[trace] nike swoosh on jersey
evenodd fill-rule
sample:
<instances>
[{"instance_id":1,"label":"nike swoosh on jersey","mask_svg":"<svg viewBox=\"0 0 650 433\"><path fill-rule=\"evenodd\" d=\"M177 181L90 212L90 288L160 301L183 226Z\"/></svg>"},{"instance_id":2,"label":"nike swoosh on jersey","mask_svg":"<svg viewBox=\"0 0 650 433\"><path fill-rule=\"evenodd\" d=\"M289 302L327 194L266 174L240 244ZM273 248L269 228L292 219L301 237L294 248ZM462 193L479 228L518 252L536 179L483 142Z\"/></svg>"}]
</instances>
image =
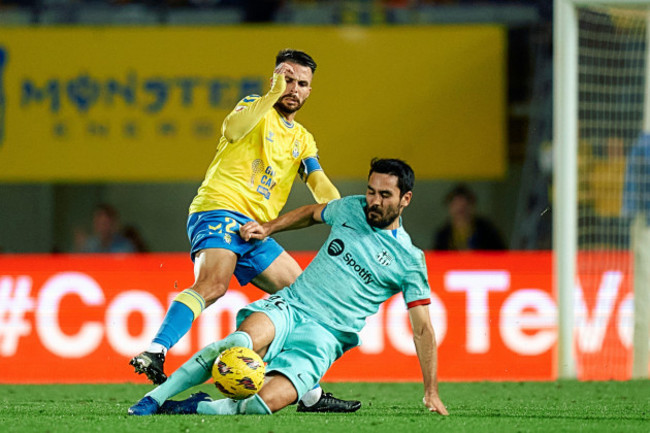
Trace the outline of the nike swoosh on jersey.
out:
<instances>
[{"instance_id":1,"label":"nike swoosh on jersey","mask_svg":"<svg viewBox=\"0 0 650 433\"><path fill-rule=\"evenodd\" d=\"M346 224L348 223L345 222L341 224L343 225L342 226L356 231L357 230L353 227Z\"/></svg>"}]
</instances>

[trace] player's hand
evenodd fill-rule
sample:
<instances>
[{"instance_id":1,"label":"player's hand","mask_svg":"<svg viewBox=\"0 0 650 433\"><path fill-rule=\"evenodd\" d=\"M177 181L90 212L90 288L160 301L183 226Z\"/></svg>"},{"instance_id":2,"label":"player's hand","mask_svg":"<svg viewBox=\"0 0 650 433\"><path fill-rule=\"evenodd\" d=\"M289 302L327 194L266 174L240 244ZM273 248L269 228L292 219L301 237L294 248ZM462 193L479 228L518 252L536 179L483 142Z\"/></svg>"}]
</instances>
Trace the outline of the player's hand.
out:
<instances>
[{"instance_id":1,"label":"player's hand","mask_svg":"<svg viewBox=\"0 0 650 433\"><path fill-rule=\"evenodd\" d=\"M274 71L274 74L286 76L285 77L295 78L295 72L294 68L291 64L284 62L278 65Z\"/></svg>"},{"instance_id":2,"label":"player's hand","mask_svg":"<svg viewBox=\"0 0 650 433\"><path fill-rule=\"evenodd\" d=\"M271 87L271 90L276 90L284 92L286 85L286 77L295 78L295 71L292 65L285 63L280 63L274 71L273 76Z\"/></svg>"},{"instance_id":3,"label":"player's hand","mask_svg":"<svg viewBox=\"0 0 650 433\"><path fill-rule=\"evenodd\" d=\"M426 394L423 399L423 402L430 412L434 412L443 415L449 415L449 414L445 406L442 402L437 394L435 395Z\"/></svg>"},{"instance_id":4,"label":"player's hand","mask_svg":"<svg viewBox=\"0 0 650 433\"><path fill-rule=\"evenodd\" d=\"M245 224L240 226L239 229L240 236L244 241L248 241L252 239L258 239L262 240L268 236L267 230L264 227L264 226L255 221L250 221Z\"/></svg>"}]
</instances>

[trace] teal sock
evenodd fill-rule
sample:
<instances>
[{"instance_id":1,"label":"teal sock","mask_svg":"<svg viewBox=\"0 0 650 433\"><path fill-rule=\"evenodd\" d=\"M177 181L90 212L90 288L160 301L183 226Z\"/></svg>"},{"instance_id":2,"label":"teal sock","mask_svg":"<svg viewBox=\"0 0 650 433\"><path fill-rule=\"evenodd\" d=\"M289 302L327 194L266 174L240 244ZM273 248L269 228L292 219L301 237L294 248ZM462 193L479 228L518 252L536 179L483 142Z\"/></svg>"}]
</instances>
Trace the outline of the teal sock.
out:
<instances>
[{"instance_id":1,"label":"teal sock","mask_svg":"<svg viewBox=\"0 0 650 433\"><path fill-rule=\"evenodd\" d=\"M229 399L224 399L208 402L199 402L197 409L197 414L214 415L233 415L244 414L267 415L273 414L261 397L257 394L256 394L246 399L237 401Z\"/></svg>"},{"instance_id":2,"label":"teal sock","mask_svg":"<svg viewBox=\"0 0 650 433\"><path fill-rule=\"evenodd\" d=\"M233 347L243 347L252 348L252 341L248 333L237 331L219 341L212 343L201 350L194 355L171 375L165 382L146 394L162 405L164 401L175 395L192 387L203 383L211 377L211 371L215 360L224 350Z\"/></svg>"}]
</instances>

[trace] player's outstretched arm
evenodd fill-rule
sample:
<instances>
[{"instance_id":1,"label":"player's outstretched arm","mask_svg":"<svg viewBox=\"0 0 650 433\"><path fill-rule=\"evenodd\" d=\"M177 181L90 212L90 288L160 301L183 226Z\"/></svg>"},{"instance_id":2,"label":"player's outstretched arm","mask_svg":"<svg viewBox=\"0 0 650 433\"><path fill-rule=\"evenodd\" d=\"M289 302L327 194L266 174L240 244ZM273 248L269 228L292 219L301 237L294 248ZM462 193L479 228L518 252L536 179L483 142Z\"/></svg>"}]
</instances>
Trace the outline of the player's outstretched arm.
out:
<instances>
[{"instance_id":1,"label":"player's outstretched arm","mask_svg":"<svg viewBox=\"0 0 650 433\"><path fill-rule=\"evenodd\" d=\"M409 316L412 328L416 350L423 376L424 388L425 392L423 402L431 412L435 412L444 415L448 415L448 411L439 396L438 392L437 369L437 346L434 331L430 319L428 305L419 305L409 309Z\"/></svg>"},{"instance_id":2,"label":"player's outstretched arm","mask_svg":"<svg viewBox=\"0 0 650 433\"><path fill-rule=\"evenodd\" d=\"M284 92L286 88L286 80L285 75L293 77L294 73L292 66L282 62L274 71L270 90L267 94L255 100L249 105L236 107L225 119L222 126L222 134L231 143L239 140L248 134L262 118L274 105Z\"/></svg>"},{"instance_id":3,"label":"player's outstretched arm","mask_svg":"<svg viewBox=\"0 0 650 433\"><path fill-rule=\"evenodd\" d=\"M338 190L327 176L322 170L311 172L307 179L307 185L317 203L326 203L332 200L340 198L340 194Z\"/></svg>"},{"instance_id":4,"label":"player's outstretched arm","mask_svg":"<svg viewBox=\"0 0 650 433\"><path fill-rule=\"evenodd\" d=\"M316 223L322 222L321 213L326 204L314 204L300 207L264 224L260 224L255 221L251 221L239 227L239 232L241 237L246 241L253 239L263 239L275 233L307 227Z\"/></svg>"}]
</instances>

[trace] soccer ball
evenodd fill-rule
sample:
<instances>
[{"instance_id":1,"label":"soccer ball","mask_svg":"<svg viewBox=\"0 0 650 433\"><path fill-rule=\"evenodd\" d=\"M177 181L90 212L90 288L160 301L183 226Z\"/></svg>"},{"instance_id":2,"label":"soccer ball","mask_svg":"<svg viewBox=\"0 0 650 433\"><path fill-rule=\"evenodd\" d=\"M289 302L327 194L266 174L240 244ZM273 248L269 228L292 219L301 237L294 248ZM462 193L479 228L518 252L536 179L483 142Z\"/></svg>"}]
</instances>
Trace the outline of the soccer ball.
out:
<instances>
[{"instance_id":1,"label":"soccer ball","mask_svg":"<svg viewBox=\"0 0 650 433\"><path fill-rule=\"evenodd\" d=\"M244 347L233 347L222 352L218 358L216 359L212 368L212 376L218 390L227 397L236 400L244 399L257 393L261 388L264 382L265 370L265 364L258 354L252 350Z\"/></svg>"}]
</instances>

